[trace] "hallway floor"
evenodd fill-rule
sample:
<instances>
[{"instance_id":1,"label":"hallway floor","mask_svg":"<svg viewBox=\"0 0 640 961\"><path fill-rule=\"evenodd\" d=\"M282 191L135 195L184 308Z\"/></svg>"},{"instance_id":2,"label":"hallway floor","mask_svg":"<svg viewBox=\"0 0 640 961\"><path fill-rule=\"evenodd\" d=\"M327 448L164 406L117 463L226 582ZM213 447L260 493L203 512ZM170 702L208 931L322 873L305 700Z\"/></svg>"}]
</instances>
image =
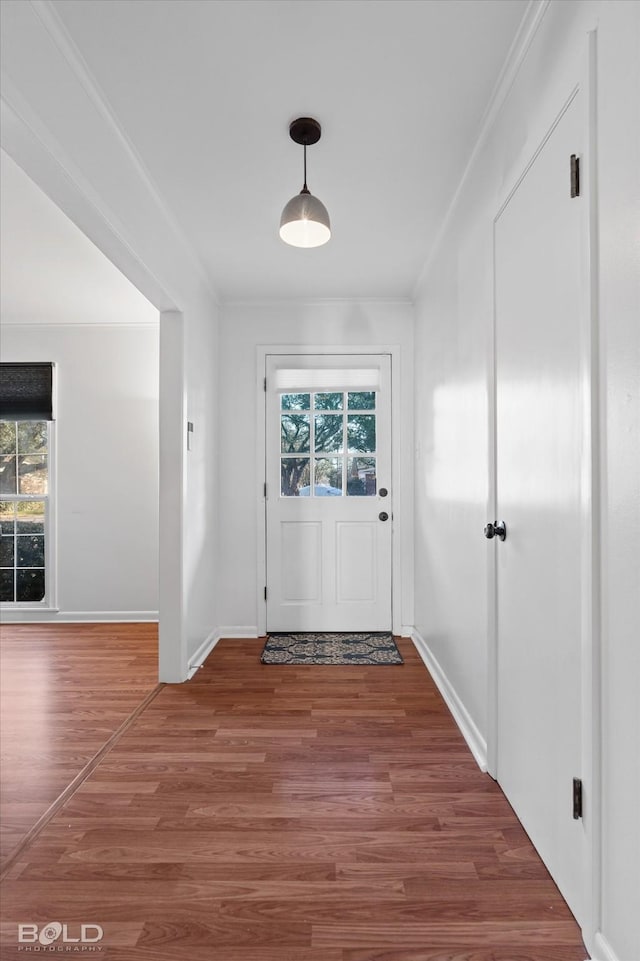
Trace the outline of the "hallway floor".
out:
<instances>
[{"instance_id":1,"label":"hallway floor","mask_svg":"<svg viewBox=\"0 0 640 961\"><path fill-rule=\"evenodd\" d=\"M406 664L395 667L281 667L260 665L261 640L222 640L191 683L163 687L67 803L11 866L2 887L2 958L24 957L17 942L17 923L61 922L75 938L82 923L101 925L100 958L129 961L582 961L587 956L576 923L497 785L479 770L410 641L398 641ZM40 657L56 655L51 643Z\"/></svg>"}]
</instances>

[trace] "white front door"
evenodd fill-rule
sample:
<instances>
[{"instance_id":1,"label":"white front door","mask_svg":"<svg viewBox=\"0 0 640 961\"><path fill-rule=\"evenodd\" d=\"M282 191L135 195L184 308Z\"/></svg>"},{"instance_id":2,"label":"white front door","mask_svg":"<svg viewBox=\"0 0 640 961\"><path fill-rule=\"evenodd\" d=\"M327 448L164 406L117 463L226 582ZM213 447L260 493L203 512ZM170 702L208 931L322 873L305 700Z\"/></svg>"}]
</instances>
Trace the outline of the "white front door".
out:
<instances>
[{"instance_id":1,"label":"white front door","mask_svg":"<svg viewBox=\"0 0 640 961\"><path fill-rule=\"evenodd\" d=\"M495 224L496 330L496 451L497 519L506 523L506 539L492 541L497 557L498 709L497 779L578 920L583 920L585 837L582 822L572 818L572 781L581 777L581 645L583 589L582 555L585 406L588 388L582 363L583 248L584 200L570 195L570 156L582 154L584 146L581 97L579 93L556 124Z\"/></svg>"},{"instance_id":2,"label":"white front door","mask_svg":"<svg viewBox=\"0 0 640 961\"><path fill-rule=\"evenodd\" d=\"M391 543L392 533L391 448L391 371L389 355L273 355L266 357L266 441L267 627L268 631L374 631L391 629Z\"/></svg>"}]
</instances>

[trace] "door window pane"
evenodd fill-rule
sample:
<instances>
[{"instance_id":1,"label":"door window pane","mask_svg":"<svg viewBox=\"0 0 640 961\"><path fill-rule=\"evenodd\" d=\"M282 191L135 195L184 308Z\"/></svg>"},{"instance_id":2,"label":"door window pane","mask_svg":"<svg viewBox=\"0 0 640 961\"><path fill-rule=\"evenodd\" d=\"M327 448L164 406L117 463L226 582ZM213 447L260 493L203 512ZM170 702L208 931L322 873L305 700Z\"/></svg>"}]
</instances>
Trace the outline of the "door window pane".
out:
<instances>
[{"instance_id":1,"label":"door window pane","mask_svg":"<svg viewBox=\"0 0 640 961\"><path fill-rule=\"evenodd\" d=\"M315 464L315 487L314 492L315 496L342 496L342 458L317 458Z\"/></svg>"},{"instance_id":2,"label":"door window pane","mask_svg":"<svg viewBox=\"0 0 640 961\"><path fill-rule=\"evenodd\" d=\"M281 410L310 410L310 393L299 393L297 394L285 394L281 395Z\"/></svg>"},{"instance_id":3,"label":"door window pane","mask_svg":"<svg viewBox=\"0 0 640 961\"><path fill-rule=\"evenodd\" d=\"M376 449L376 419L375 415L356 414L348 416L347 431L349 452L358 452L373 453Z\"/></svg>"},{"instance_id":4,"label":"door window pane","mask_svg":"<svg viewBox=\"0 0 640 961\"><path fill-rule=\"evenodd\" d=\"M310 480L310 463L309 458L299 458L283 457L281 460L281 495L286 497L291 496L298 496L302 493L301 488L307 488L307 496L308 496Z\"/></svg>"},{"instance_id":5,"label":"door window pane","mask_svg":"<svg viewBox=\"0 0 640 961\"><path fill-rule=\"evenodd\" d=\"M343 392L331 392L329 393L316 393L314 396L314 407L318 410L343 410Z\"/></svg>"},{"instance_id":6,"label":"door window pane","mask_svg":"<svg viewBox=\"0 0 640 961\"><path fill-rule=\"evenodd\" d=\"M310 449L310 419L308 414L283 414L281 417L281 453L308 453Z\"/></svg>"},{"instance_id":7,"label":"door window pane","mask_svg":"<svg viewBox=\"0 0 640 961\"><path fill-rule=\"evenodd\" d=\"M348 392L348 410L371 410L375 409L375 391L368 391L366 392Z\"/></svg>"},{"instance_id":8,"label":"door window pane","mask_svg":"<svg viewBox=\"0 0 640 961\"><path fill-rule=\"evenodd\" d=\"M348 458L347 479L347 494L350 496L375 496L377 492L376 467L376 459L369 457Z\"/></svg>"},{"instance_id":9,"label":"door window pane","mask_svg":"<svg viewBox=\"0 0 640 961\"><path fill-rule=\"evenodd\" d=\"M315 431L315 452L341 452L343 447L343 414L316 414L314 427Z\"/></svg>"}]
</instances>

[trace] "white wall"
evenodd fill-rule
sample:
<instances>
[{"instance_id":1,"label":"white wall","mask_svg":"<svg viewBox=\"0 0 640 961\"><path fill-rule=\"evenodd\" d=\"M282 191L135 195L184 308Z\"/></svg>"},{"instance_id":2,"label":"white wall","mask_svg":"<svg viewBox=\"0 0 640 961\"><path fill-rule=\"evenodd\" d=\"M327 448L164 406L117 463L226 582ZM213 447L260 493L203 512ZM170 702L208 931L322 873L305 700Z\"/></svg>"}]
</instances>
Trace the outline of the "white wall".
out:
<instances>
[{"instance_id":1,"label":"white wall","mask_svg":"<svg viewBox=\"0 0 640 961\"><path fill-rule=\"evenodd\" d=\"M57 613L46 619L155 619L158 611L158 325L133 326L119 325L29 325L4 325L1 330L2 358L6 361L50 361L56 364L55 456L56 546ZM2 618L7 620L12 616L5 611Z\"/></svg>"},{"instance_id":2,"label":"white wall","mask_svg":"<svg viewBox=\"0 0 640 961\"><path fill-rule=\"evenodd\" d=\"M264 465L257 464L257 345L400 346L399 370L393 370L393 377L401 378L400 391L402 412L400 445L403 470L402 499L406 525L397 533L402 539L403 573L402 624L413 624L412 571L412 380L413 312L411 305L404 303L317 302L252 305L229 305L223 309L220 339L219 451L220 465L219 578L219 624L223 629L255 632L258 624L257 545L257 518L256 498L264 479Z\"/></svg>"},{"instance_id":3,"label":"white wall","mask_svg":"<svg viewBox=\"0 0 640 961\"><path fill-rule=\"evenodd\" d=\"M217 426L219 417L218 382L218 313L208 309L200 312L191 312L186 318L186 338L185 361L187 390L186 403L186 420L193 424L190 447L186 454L185 541L185 623L187 656L190 661L221 622L217 606L219 587L218 568L224 565L224 556L220 554L218 532L218 474L221 457L218 446Z\"/></svg>"},{"instance_id":4,"label":"white wall","mask_svg":"<svg viewBox=\"0 0 640 961\"><path fill-rule=\"evenodd\" d=\"M639 457L640 321L637 233L639 223L640 5L622 0L550 3L505 103L474 160L432 261L423 277L416 305L416 624L441 666L452 688L485 738L488 730L487 689L487 553L481 530L488 517L487 337L492 317L492 221L516 170L532 153L549 123L548 109L575 83L587 45L587 32L597 28L599 277L602 348L600 360L604 427L602 516L603 542L603 777L602 914L594 922L600 933L595 939L586 932L593 955L607 961L640 959L640 845L637 812L640 773L638 559L640 555Z\"/></svg>"}]
</instances>

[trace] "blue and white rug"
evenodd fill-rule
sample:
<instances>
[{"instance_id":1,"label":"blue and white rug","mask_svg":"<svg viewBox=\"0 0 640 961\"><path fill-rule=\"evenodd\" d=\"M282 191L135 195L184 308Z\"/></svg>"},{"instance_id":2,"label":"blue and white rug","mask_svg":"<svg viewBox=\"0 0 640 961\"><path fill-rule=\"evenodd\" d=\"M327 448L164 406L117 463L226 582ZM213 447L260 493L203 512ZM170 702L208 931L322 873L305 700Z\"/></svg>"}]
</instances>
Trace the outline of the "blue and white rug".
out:
<instances>
[{"instance_id":1,"label":"blue and white rug","mask_svg":"<svg viewBox=\"0 0 640 961\"><path fill-rule=\"evenodd\" d=\"M280 664L303 665L309 664L350 665L394 665L403 664L403 659L390 632L365 632L361 633L345 632L307 632L303 633L269 633L260 661L265 664Z\"/></svg>"}]
</instances>

